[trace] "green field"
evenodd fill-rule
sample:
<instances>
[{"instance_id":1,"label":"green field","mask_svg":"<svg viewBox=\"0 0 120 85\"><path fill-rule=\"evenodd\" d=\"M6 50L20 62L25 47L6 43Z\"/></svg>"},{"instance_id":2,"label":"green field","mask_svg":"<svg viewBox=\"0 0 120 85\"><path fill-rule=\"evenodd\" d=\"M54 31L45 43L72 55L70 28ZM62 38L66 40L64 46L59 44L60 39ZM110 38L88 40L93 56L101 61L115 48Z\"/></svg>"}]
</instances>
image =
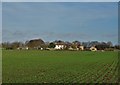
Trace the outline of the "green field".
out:
<instances>
[{"instance_id":1,"label":"green field","mask_svg":"<svg viewBox=\"0 0 120 85\"><path fill-rule=\"evenodd\" d=\"M116 52L103 52L77 51L49 51L29 50L13 50L15 51L9 50L5 50L2 52L3 60L3 83L116 83L118 78L117 75L118 74L117 69L118 71L117 67L118 53Z\"/></svg>"}]
</instances>

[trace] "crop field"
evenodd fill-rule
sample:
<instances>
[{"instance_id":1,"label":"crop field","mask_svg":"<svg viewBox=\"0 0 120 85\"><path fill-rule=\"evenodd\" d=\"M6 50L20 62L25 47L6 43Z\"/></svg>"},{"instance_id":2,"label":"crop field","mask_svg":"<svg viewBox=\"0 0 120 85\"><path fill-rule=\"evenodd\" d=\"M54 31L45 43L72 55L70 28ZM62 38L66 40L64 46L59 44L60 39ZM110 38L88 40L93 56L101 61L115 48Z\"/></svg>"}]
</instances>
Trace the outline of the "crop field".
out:
<instances>
[{"instance_id":1,"label":"crop field","mask_svg":"<svg viewBox=\"0 0 120 85\"><path fill-rule=\"evenodd\" d=\"M100 52L80 51L48 51L30 50L3 50L2 55L3 60L2 61L3 75L2 77L3 83L117 83L118 81L118 64L118 52L109 51L107 52Z\"/></svg>"}]
</instances>

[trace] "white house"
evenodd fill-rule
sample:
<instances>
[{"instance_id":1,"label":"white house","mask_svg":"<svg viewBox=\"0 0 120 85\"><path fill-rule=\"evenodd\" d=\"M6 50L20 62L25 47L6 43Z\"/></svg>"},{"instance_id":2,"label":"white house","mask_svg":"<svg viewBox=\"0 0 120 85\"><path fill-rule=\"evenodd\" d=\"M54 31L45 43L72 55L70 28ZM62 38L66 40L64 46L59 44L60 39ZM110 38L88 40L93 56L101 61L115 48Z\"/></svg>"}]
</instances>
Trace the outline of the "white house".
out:
<instances>
[{"instance_id":1,"label":"white house","mask_svg":"<svg viewBox=\"0 0 120 85\"><path fill-rule=\"evenodd\" d=\"M64 45L62 44L56 44L55 47L55 49L64 49Z\"/></svg>"},{"instance_id":2,"label":"white house","mask_svg":"<svg viewBox=\"0 0 120 85\"><path fill-rule=\"evenodd\" d=\"M84 46L81 45L79 48L81 49L79 50L84 50Z\"/></svg>"},{"instance_id":3,"label":"white house","mask_svg":"<svg viewBox=\"0 0 120 85\"><path fill-rule=\"evenodd\" d=\"M96 49L94 46L89 49L92 51L97 51L97 47Z\"/></svg>"}]
</instances>

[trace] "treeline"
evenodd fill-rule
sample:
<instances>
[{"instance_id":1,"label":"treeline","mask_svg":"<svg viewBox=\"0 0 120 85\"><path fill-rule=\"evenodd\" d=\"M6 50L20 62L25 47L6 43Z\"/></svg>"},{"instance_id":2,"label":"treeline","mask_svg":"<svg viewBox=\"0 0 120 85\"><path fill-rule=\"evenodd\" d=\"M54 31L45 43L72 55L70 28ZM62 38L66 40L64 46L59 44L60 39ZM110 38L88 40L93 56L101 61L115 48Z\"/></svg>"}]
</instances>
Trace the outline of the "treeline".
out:
<instances>
[{"instance_id":1,"label":"treeline","mask_svg":"<svg viewBox=\"0 0 120 85\"><path fill-rule=\"evenodd\" d=\"M55 48L56 44L60 44L61 46L61 44L65 46L64 50L68 50L70 48L76 49L77 48L80 46L83 46L84 48L84 50L89 50L90 47L94 46L94 47L98 49L96 50L120 50L120 45L113 45L112 42L108 41L110 42L105 42L93 41L85 42L75 41L71 42L59 40L56 40L52 42L45 42L41 39L32 39L34 40L30 40L25 42L19 42L17 41L9 43L11 42L4 42L0 44L1 48L4 49L13 49L11 50L16 49L45 49L45 50L49 48Z\"/></svg>"}]
</instances>

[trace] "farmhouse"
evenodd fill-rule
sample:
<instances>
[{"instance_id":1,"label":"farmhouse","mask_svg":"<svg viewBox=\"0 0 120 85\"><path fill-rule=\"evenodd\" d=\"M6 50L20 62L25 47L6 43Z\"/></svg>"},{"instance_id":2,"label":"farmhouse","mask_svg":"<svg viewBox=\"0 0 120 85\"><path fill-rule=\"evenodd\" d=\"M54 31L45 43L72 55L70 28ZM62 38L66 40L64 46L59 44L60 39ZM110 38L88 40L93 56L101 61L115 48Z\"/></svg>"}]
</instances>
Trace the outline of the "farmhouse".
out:
<instances>
[{"instance_id":1,"label":"farmhouse","mask_svg":"<svg viewBox=\"0 0 120 85\"><path fill-rule=\"evenodd\" d=\"M64 44L56 44L55 47L55 49L64 49Z\"/></svg>"},{"instance_id":2,"label":"farmhouse","mask_svg":"<svg viewBox=\"0 0 120 85\"><path fill-rule=\"evenodd\" d=\"M96 49L93 45L91 48L90 46L90 50L93 51L97 51L97 47Z\"/></svg>"},{"instance_id":3,"label":"farmhouse","mask_svg":"<svg viewBox=\"0 0 120 85\"><path fill-rule=\"evenodd\" d=\"M60 41L55 41L55 48L54 49L62 50L66 47L64 42L59 40Z\"/></svg>"},{"instance_id":4,"label":"farmhouse","mask_svg":"<svg viewBox=\"0 0 120 85\"><path fill-rule=\"evenodd\" d=\"M41 39L33 39L35 40L31 40L27 42L26 41L26 46L30 49L41 49L42 51L43 47L41 47L45 44L43 40Z\"/></svg>"},{"instance_id":5,"label":"farmhouse","mask_svg":"<svg viewBox=\"0 0 120 85\"><path fill-rule=\"evenodd\" d=\"M79 45L79 49L83 51L84 50L84 46L81 45L80 47Z\"/></svg>"},{"instance_id":6,"label":"farmhouse","mask_svg":"<svg viewBox=\"0 0 120 85\"><path fill-rule=\"evenodd\" d=\"M84 48L79 41L73 41L71 46L73 46L71 47L75 50L84 50Z\"/></svg>"}]
</instances>

